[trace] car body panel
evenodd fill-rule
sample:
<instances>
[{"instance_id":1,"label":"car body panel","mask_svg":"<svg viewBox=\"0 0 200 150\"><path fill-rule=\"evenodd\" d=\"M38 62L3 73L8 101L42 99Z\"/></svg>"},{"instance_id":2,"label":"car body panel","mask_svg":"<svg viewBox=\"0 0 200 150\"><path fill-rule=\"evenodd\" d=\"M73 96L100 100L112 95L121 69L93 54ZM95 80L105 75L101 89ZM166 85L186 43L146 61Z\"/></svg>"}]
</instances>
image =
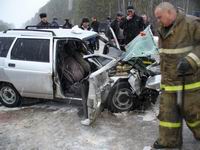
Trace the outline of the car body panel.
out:
<instances>
[{"instance_id":1,"label":"car body panel","mask_svg":"<svg viewBox=\"0 0 200 150\"><path fill-rule=\"evenodd\" d=\"M13 29L5 31L0 33L0 36L27 36L44 37L49 37L66 38L77 38L75 39L85 40L92 37L98 36L98 34L96 32L92 31L86 31L79 28L77 27L79 26L75 26L71 29L39 29L35 30L23 29Z\"/></svg>"},{"instance_id":2,"label":"car body panel","mask_svg":"<svg viewBox=\"0 0 200 150\"><path fill-rule=\"evenodd\" d=\"M40 64L42 63L28 62L24 63L24 62L25 61L7 60L5 62L5 67L4 69L7 76L9 82L12 83L17 90L20 94L22 96L27 97L46 98L53 98L53 92L52 73L52 68L50 63ZM9 67L9 64L15 64L16 67L14 68ZM32 66L31 70L30 67L30 66Z\"/></svg>"},{"instance_id":3,"label":"car body panel","mask_svg":"<svg viewBox=\"0 0 200 150\"><path fill-rule=\"evenodd\" d=\"M4 72L5 77L6 77L4 81L11 83L17 90L20 94L20 95L24 97L43 98L53 99L53 92L52 71L52 47L50 46L49 53L50 51L49 58L49 62L45 63L41 62L32 61L12 60L10 56L13 45L12 46L9 51L7 57L4 61ZM31 39L48 39L46 38L36 37L31 37ZM50 44L51 46L52 44L52 38L48 38L50 40ZM12 64L15 66L10 66L10 64ZM22 38L24 37L19 37Z\"/></svg>"},{"instance_id":4,"label":"car body panel","mask_svg":"<svg viewBox=\"0 0 200 150\"><path fill-rule=\"evenodd\" d=\"M103 72L100 74L96 74L96 76L94 76L92 75L89 79L89 90L87 102L88 110L88 117L91 121L91 123L94 122L101 112L102 110L102 104L105 103L107 97L111 88L109 77L107 72Z\"/></svg>"}]
</instances>

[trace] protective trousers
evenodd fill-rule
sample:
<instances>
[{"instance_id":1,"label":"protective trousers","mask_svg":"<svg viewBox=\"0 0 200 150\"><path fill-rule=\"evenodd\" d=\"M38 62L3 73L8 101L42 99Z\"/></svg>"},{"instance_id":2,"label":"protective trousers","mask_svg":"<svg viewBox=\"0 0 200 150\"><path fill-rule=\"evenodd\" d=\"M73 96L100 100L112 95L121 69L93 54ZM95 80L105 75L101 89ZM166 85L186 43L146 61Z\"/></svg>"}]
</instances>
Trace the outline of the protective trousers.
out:
<instances>
[{"instance_id":1,"label":"protective trousers","mask_svg":"<svg viewBox=\"0 0 200 150\"><path fill-rule=\"evenodd\" d=\"M178 112L177 99L177 93L171 93L164 91L163 91L161 95L160 104L160 110L158 118L160 120L159 127L159 136L158 141L160 145L171 147L175 146L179 146L183 143L182 142L180 138L181 130L181 115L179 111ZM196 139L200 139L200 89L192 91L185 91L185 96L183 112L183 117L185 120L187 125L193 133L193 134Z\"/></svg>"}]
</instances>

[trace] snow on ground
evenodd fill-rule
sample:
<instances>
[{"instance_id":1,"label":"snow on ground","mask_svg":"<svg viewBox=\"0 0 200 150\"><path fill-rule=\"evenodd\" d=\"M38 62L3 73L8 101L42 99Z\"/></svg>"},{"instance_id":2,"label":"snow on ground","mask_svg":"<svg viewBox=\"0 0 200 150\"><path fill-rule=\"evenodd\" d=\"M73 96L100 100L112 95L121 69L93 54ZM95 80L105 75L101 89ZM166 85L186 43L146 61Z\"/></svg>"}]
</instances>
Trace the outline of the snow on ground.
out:
<instances>
[{"instance_id":1,"label":"snow on ground","mask_svg":"<svg viewBox=\"0 0 200 150\"><path fill-rule=\"evenodd\" d=\"M62 102L45 102L29 106L11 109L0 106L0 150L25 150L29 149L38 150L139 150L148 149L151 144L155 141L158 133L158 122L156 118L158 107L157 105L150 109L144 112L126 112L113 114L105 110L93 125L88 127L80 124L81 119L77 114L81 106L79 105L70 105ZM196 142L187 128L184 132L184 138L185 144L183 150L192 150L200 149L200 143Z\"/></svg>"}]
</instances>

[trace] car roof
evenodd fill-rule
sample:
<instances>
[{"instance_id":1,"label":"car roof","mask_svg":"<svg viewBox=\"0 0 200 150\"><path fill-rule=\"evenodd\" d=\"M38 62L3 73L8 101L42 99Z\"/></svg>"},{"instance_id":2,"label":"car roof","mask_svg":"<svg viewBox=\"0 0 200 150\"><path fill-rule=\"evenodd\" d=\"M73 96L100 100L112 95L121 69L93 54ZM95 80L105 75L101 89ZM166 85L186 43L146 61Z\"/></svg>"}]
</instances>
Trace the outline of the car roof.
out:
<instances>
[{"instance_id":1,"label":"car roof","mask_svg":"<svg viewBox=\"0 0 200 150\"><path fill-rule=\"evenodd\" d=\"M66 38L76 38L81 40L91 38L89 37L94 37L98 35L96 32L90 31L86 31L79 28L77 27L79 26L76 26L71 29L65 29L61 28L57 29L10 29L0 33L0 36L30 36L45 37L49 37Z\"/></svg>"}]
</instances>

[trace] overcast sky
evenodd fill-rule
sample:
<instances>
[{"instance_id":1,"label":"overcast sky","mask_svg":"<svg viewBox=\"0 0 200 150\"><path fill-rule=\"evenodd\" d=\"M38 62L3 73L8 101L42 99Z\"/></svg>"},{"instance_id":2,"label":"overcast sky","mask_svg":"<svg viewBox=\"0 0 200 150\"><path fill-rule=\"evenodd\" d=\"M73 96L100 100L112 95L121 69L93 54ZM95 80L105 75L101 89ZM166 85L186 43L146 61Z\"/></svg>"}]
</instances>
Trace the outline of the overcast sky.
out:
<instances>
[{"instance_id":1,"label":"overcast sky","mask_svg":"<svg viewBox=\"0 0 200 150\"><path fill-rule=\"evenodd\" d=\"M46 4L49 0L0 0L0 20L3 20L4 22L11 23L15 25L15 27L19 27L28 20L32 18L39 9Z\"/></svg>"}]
</instances>

